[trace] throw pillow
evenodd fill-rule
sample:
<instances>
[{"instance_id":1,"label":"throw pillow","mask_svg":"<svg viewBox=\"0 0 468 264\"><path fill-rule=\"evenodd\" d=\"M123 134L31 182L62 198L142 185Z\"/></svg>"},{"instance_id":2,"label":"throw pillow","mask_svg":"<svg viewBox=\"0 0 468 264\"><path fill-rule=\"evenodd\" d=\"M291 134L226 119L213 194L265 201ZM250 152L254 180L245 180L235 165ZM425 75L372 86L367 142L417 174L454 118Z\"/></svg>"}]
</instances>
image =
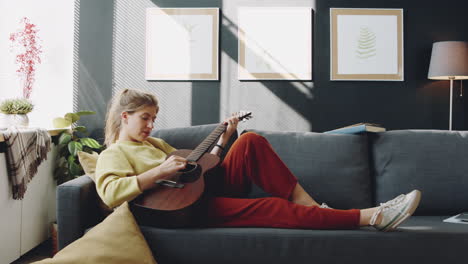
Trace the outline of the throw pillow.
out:
<instances>
[{"instance_id":1,"label":"throw pillow","mask_svg":"<svg viewBox=\"0 0 468 264\"><path fill-rule=\"evenodd\" d=\"M120 263L131 264L141 264L148 263L157 264L149 247L136 222L126 201L102 222L94 227L81 238L75 241L60 251L52 258L45 259L34 263L39 264L50 264L85 263L116 264Z\"/></svg>"},{"instance_id":2,"label":"throw pillow","mask_svg":"<svg viewBox=\"0 0 468 264\"><path fill-rule=\"evenodd\" d=\"M85 173L92 178L94 182L95 179L95 172L97 161L99 154L95 152L91 154L83 151L79 151L77 154L81 165L82 166Z\"/></svg>"},{"instance_id":3,"label":"throw pillow","mask_svg":"<svg viewBox=\"0 0 468 264\"><path fill-rule=\"evenodd\" d=\"M96 166L99 155L98 153L94 152L92 154L82 151L80 151L77 153L79 161L86 175L88 175L94 182L95 180L95 174ZM105 216L109 215L113 210L106 205L102 200L103 199L99 199L99 206L101 210L101 213Z\"/></svg>"}]
</instances>

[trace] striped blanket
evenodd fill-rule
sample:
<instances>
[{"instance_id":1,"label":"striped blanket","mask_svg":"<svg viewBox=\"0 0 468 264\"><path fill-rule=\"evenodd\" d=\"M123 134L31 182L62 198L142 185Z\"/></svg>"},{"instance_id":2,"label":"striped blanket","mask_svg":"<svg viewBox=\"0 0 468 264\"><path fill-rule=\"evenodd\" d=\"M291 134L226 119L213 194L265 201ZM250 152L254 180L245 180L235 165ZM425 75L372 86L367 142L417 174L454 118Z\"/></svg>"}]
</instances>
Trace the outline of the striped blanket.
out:
<instances>
[{"instance_id":1,"label":"striped blanket","mask_svg":"<svg viewBox=\"0 0 468 264\"><path fill-rule=\"evenodd\" d=\"M12 189L13 199L19 200L23 199L27 188L27 184L30 182L37 172L39 166L43 160L47 159L47 154L50 150L51 139L49 134L46 130L38 128L19 128L11 127L4 131L2 131L6 145L6 160L9 180L12 185Z\"/></svg>"}]
</instances>

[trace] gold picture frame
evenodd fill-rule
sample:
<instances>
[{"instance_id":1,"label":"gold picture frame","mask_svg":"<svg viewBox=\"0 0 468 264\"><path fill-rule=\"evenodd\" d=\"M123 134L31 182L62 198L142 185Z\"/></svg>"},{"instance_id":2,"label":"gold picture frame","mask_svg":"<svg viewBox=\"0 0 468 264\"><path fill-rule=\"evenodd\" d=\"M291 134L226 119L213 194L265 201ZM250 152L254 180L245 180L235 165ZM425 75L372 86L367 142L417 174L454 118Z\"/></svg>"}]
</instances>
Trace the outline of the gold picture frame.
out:
<instances>
[{"instance_id":1,"label":"gold picture frame","mask_svg":"<svg viewBox=\"0 0 468 264\"><path fill-rule=\"evenodd\" d=\"M146 8L146 57L145 80L219 80L219 8Z\"/></svg>"},{"instance_id":2,"label":"gold picture frame","mask_svg":"<svg viewBox=\"0 0 468 264\"><path fill-rule=\"evenodd\" d=\"M367 9L345 8L330 8L330 41L331 45L330 54L331 58L330 68L331 72L330 77L331 81L350 80L379 81L404 81L403 26L403 9Z\"/></svg>"},{"instance_id":3,"label":"gold picture frame","mask_svg":"<svg viewBox=\"0 0 468 264\"><path fill-rule=\"evenodd\" d=\"M240 7L238 12L238 80L312 80L312 8L308 7Z\"/></svg>"}]
</instances>

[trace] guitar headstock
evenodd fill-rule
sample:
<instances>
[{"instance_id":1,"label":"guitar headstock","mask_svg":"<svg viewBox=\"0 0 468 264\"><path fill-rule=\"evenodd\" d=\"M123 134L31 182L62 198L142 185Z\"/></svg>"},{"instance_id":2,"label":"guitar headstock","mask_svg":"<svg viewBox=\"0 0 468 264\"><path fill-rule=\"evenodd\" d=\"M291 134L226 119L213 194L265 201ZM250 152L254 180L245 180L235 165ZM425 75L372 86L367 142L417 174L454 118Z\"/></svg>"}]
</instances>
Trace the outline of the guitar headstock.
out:
<instances>
[{"instance_id":1,"label":"guitar headstock","mask_svg":"<svg viewBox=\"0 0 468 264\"><path fill-rule=\"evenodd\" d=\"M239 120L239 121L243 121L248 120L252 118L253 118L252 112L250 111L241 111L243 110L240 111L235 113L234 116L237 116Z\"/></svg>"}]
</instances>

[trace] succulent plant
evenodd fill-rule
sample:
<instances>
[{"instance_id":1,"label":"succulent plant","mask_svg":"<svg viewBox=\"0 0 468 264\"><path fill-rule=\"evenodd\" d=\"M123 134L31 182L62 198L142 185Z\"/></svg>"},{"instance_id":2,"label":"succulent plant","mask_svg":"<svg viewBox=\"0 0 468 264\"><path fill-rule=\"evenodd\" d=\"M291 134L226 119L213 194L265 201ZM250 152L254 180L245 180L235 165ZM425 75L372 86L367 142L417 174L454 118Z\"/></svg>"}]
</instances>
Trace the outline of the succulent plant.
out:
<instances>
[{"instance_id":1,"label":"succulent plant","mask_svg":"<svg viewBox=\"0 0 468 264\"><path fill-rule=\"evenodd\" d=\"M32 111L34 107L34 105L27 99L21 98L17 98L19 99L7 99L1 102L0 105L0 112L1 112L5 114L26 114Z\"/></svg>"}]
</instances>

